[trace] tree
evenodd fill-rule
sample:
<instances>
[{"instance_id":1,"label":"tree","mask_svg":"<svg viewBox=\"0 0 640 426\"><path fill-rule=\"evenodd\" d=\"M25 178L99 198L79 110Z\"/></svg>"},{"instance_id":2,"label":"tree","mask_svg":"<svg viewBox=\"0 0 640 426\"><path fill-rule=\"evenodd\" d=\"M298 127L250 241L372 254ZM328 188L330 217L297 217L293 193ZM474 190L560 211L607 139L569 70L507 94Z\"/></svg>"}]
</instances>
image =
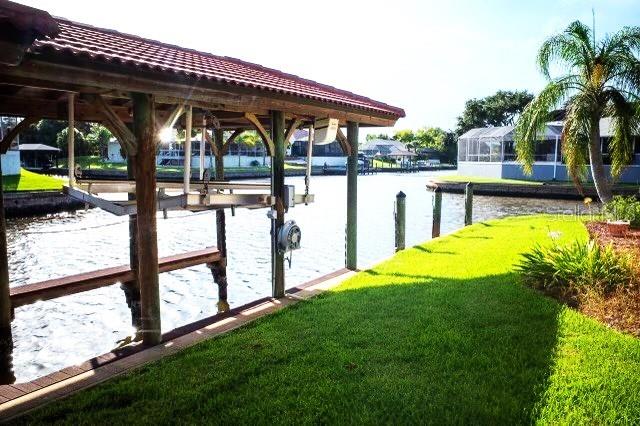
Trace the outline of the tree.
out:
<instances>
[{"instance_id":1,"label":"tree","mask_svg":"<svg viewBox=\"0 0 640 426\"><path fill-rule=\"evenodd\" d=\"M89 144L90 154L93 155L98 155L102 157L102 158L106 158L108 153L108 146L110 139L114 137L109 130L101 124L95 123L91 123L90 128L88 133L86 133L85 138Z\"/></svg>"},{"instance_id":2,"label":"tree","mask_svg":"<svg viewBox=\"0 0 640 426\"><path fill-rule=\"evenodd\" d=\"M436 127L423 127L416 132L415 137L417 141L417 148L428 148L436 150L441 152L444 151L445 143L446 132L440 128Z\"/></svg>"},{"instance_id":3,"label":"tree","mask_svg":"<svg viewBox=\"0 0 640 426\"><path fill-rule=\"evenodd\" d=\"M640 62L636 56L640 49L640 27L627 27L612 36L608 36L596 43L594 32L579 21L575 21L563 32L547 39L540 48L537 59L538 66L548 81L547 85L524 110L516 126L515 138L517 155L526 173L531 173L534 160L535 143L544 130L550 114L558 105L564 104L567 112L562 135L562 151L569 173L579 190L586 173L587 156L591 167L591 173L601 202L608 202L612 197L611 183L604 169L600 139L599 120L605 116L611 117L613 133L609 146L611 157L611 176L616 179L632 159L632 138L640 128ZM569 72L561 77L550 78L550 66L553 62Z\"/></svg>"},{"instance_id":4,"label":"tree","mask_svg":"<svg viewBox=\"0 0 640 426\"><path fill-rule=\"evenodd\" d=\"M366 137L366 141L368 141L378 139L389 140L393 139L392 137L387 134L379 133L381 134L367 134Z\"/></svg>"},{"instance_id":5,"label":"tree","mask_svg":"<svg viewBox=\"0 0 640 426\"><path fill-rule=\"evenodd\" d=\"M480 99L472 99L466 102L464 111L457 119L457 124L456 133L458 136L473 128L513 125L528 103L533 99L533 95L526 91L498 91L493 95Z\"/></svg>"}]
</instances>

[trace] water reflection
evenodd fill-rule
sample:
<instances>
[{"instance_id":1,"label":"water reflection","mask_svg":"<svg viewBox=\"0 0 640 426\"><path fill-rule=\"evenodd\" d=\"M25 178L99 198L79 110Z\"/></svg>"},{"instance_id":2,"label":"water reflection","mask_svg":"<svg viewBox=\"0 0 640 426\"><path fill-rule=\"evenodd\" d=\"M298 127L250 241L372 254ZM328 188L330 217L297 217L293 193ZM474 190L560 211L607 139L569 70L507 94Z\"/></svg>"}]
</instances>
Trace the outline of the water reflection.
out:
<instances>
[{"instance_id":1,"label":"water reflection","mask_svg":"<svg viewBox=\"0 0 640 426\"><path fill-rule=\"evenodd\" d=\"M109 351L121 340L132 334L131 315L123 293L118 284L82 293L18 308L12 325L14 345L13 359L18 382L28 380ZM8 221L8 246L12 286L128 263L128 219L95 210ZM407 194L407 247L430 238L432 193L425 190L426 173L413 174L359 176L358 222L358 244L359 266L366 266L394 254L393 207L396 193L401 190ZM344 262L346 203L346 179L343 175L312 178L311 189L317 201L309 206L298 206L290 210L288 217L297 221L303 232L302 249L293 253L292 266L287 272L287 286L291 287L342 267ZM264 210L238 210L235 216L227 215L228 267L228 302L233 307L270 294L269 221ZM160 275L162 327L165 331L217 313L217 288L206 265L201 265ZM164 256L214 245L216 240L215 215L212 211L199 214L170 211L168 220L158 219L159 256ZM573 211L577 202L475 196L474 221L516 214L543 212L562 213ZM463 196L443 193L442 234L450 232L463 225ZM295 184L298 192L304 191L304 182L301 178L287 178L287 184Z\"/></svg>"}]
</instances>

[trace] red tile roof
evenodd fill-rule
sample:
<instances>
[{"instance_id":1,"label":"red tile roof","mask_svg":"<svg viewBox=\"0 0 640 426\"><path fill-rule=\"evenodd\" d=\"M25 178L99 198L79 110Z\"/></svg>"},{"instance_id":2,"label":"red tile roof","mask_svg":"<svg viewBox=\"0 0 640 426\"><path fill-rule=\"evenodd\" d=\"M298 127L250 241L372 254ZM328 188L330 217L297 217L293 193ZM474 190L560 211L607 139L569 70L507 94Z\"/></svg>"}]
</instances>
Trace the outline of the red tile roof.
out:
<instances>
[{"instance_id":1,"label":"red tile roof","mask_svg":"<svg viewBox=\"0 0 640 426\"><path fill-rule=\"evenodd\" d=\"M35 41L30 50L32 53L47 52L66 52L79 56L87 56L94 60L126 65L168 73L183 74L198 79L205 79L224 83L233 86L242 86L315 100L341 106L399 118L405 116L404 110L339 89L234 58L224 57L196 51L110 30L103 29L56 18L61 32L55 36Z\"/></svg>"}]
</instances>

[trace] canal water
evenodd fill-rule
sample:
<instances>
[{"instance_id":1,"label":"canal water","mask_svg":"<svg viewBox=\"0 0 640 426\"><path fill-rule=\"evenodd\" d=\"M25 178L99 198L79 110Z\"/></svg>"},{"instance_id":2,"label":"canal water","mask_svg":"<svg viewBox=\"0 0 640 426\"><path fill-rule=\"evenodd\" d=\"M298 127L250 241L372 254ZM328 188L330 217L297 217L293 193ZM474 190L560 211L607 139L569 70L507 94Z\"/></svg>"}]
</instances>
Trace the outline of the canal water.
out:
<instances>
[{"instance_id":1,"label":"canal water","mask_svg":"<svg viewBox=\"0 0 640 426\"><path fill-rule=\"evenodd\" d=\"M29 380L109 351L122 339L132 334L130 315L123 292L117 284L88 292L37 303L16 309L13 325L15 374L19 382ZM98 209L8 221L8 242L11 282L14 286L128 263L128 218L114 216ZM365 267L394 254L394 195L401 190L407 194L407 247L430 239L431 225L432 193L424 188L428 177L438 173L421 172L414 174L382 174L359 177L358 220L358 245L359 267ZM344 267L346 204L346 177L342 176L312 177L310 193L315 194L315 203L292 208L286 218L296 220L302 230L302 249L293 253L291 267L286 269L287 286L291 287ZM234 307L271 294L269 240L270 223L265 210L238 209L233 217L227 212L229 304ZM199 266L160 275L162 327L165 331L216 314L217 288L207 267ZM169 219L158 218L159 256L165 256L215 245L215 213L169 212ZM574 211L577 202L475 196L474 201L474 220L478 221L518 214L535 213L565 213ZM463 226L463 196L443 193L442 234L451 232ZM287 178L287 184L294 184L298 193L304 192L304 178Z\"/></svg>"}]
</instances>

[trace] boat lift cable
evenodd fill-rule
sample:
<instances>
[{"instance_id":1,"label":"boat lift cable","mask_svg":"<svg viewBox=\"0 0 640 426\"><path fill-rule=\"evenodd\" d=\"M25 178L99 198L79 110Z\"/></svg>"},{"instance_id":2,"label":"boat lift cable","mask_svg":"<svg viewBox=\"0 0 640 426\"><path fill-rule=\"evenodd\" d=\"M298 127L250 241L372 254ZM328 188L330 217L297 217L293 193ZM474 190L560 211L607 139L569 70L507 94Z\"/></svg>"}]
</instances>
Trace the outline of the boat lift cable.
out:
<instances>
[{"instance_id":1,"label":"boat lift cable","mask_svg":"<svg viewBox=\"0 0 640 426\"><path fill-rule=\"evenodd\" d=\"M306 172L305 177L305 205L308 205L308 199L310 183L310 179L312 170L313 141L314 139L314 128L313 124L309 126L308 133L307 156Z\"/></svg>"}]
</instances>

